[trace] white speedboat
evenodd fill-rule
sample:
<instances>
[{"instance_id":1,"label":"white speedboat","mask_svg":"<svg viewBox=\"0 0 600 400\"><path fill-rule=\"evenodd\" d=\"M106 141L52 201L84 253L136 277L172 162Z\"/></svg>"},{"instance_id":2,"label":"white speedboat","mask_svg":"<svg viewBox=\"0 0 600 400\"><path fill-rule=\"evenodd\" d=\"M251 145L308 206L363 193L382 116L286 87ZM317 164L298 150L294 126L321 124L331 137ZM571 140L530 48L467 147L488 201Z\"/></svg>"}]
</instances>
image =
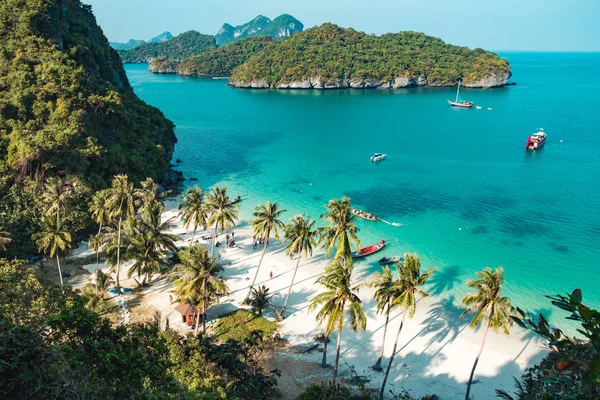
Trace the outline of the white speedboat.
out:
<instances>
[{"instance_id":1,"label":"white speedboat","mask_svg":"<svg viewBox=\"0 0 600 400\"><path fill-rule=\"evenodd\" d=\"M528 137L528 139L526 143L526 149L529 150L535 150L541 148L545 144L546 138L546 133L540 127L540 130L532 135Z\"/></svg>"},{"instance_id":2,"label":"white speedboat","mask_svg":"<svg viewBox=\"0 0 600 400\"><path fill-rule=\"evenodd\" d=\"M385 159L387 155L382 153L376 153L369 159L373 162L381 161L381 160Z\"/></svg>"}]
</instances>

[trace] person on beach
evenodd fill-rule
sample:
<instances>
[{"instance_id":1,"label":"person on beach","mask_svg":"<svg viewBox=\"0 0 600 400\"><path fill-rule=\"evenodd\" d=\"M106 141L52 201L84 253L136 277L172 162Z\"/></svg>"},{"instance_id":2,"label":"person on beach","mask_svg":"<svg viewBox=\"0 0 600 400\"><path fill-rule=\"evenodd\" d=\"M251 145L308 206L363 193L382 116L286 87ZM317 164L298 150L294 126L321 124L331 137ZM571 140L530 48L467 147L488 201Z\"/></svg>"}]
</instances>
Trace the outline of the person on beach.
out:
<instances>
[{"instance_id":1,"label":"person on beach","mask_svg":"<svg viewBox=\"0 0 600 400\"><path fill-rule=\"evenodd\" d=\"M273 277L273 273L274 272L270 271L270 276L271 280Z\"/></svg>"},{"instance_id":2,"label":"person on beach","mask_svg":"<svg viewBox=\"0 0 600 400\"><path fill-rule=\"evenodd\" d=\"M173 296L171 295L169 295L169 298L171 305L173 301Z\"/></svg>"}]
</instances>

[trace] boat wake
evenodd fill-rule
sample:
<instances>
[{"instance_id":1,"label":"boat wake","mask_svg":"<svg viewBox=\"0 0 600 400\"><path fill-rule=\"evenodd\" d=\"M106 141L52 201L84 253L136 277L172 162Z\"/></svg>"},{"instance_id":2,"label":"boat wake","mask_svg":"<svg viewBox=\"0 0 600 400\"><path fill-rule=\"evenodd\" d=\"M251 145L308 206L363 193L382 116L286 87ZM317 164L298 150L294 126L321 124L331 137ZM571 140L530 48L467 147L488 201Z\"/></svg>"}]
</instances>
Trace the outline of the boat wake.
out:
<instances>
[{"instance_id":1,"label":"boat wake","mask_svg":"<svg viewBox=\"0 0 600 400\"><path fill-rule=\"evenodd\" d=\"M379 219L380 221L392 226L401 227L409 225L413 224L412 223L404 224L395 222L391 222L384 220L380 218Z\"/></svg>"}]
</instances>

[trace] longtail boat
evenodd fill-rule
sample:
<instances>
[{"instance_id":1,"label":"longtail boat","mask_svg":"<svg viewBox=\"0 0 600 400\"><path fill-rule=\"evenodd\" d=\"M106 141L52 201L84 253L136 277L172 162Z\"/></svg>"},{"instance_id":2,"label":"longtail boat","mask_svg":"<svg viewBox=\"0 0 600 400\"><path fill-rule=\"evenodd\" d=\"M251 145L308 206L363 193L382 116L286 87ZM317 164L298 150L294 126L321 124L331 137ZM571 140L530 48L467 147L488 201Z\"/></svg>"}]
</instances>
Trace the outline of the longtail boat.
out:
<instances>
[{"instance_id":1,"label":"longtail boat","mask_svg":"<svg viewBox=\"0 0 600 400\"><path fill-rule=\"evenodd\" d=\"M366 247L352 253L352 258L360 258L368 256L377 252L383 249L384 248L386 244L385 240L382 239L380 242Z\"/></svg>"},{"instance_id":2,"label":"longtail boat","mask_svg":"<svg viewBox=\"0 0 600 400\"><path fill-rule=\"evenodd\" d=\"M360 210L351 207L350 211L353 215L357 216L357 217L372 221L376 221L379 219L376 215Z\"/></svg>"},{"instance_id":3,"label":"longtail boat","mask_svg":"<svg viewBox=\"0 0 600 400\"><path fill-rule=\"evenodd\" d=\"M224 205L225 203L226 205L230 204L234 204L239 202L240 200L241 202L241 196L239 195L234 199L225 201Z\"/></svg>"}]
</instances>

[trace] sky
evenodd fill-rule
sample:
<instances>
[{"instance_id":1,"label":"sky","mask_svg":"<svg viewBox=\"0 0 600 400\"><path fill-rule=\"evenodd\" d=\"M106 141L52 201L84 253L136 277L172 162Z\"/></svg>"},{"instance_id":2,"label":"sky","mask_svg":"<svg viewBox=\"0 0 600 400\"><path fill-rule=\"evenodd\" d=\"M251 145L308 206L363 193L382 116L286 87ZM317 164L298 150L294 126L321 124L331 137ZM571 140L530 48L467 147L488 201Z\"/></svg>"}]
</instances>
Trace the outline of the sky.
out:
<instances>
[{"instance_id":1,"label":"sky","mask_svg":"<svg viewBox=\"0 0 600 400\"><path fill-rule=\"evenodd\" d=\"M91 5L99 24L110 41L125 42L132 38L146 40L168 30L175 35L190 30L195 30L207 34L216 34L225 21L235 26L245 23L260 14L272 19L281 14L288 13L300 20L307 28L327 22L369 33L379 34L409 30L422 32L438 37L451 44L501 51L600 51L600 0L355 0L81 0Z\"/></svg>"}]
</instances>

